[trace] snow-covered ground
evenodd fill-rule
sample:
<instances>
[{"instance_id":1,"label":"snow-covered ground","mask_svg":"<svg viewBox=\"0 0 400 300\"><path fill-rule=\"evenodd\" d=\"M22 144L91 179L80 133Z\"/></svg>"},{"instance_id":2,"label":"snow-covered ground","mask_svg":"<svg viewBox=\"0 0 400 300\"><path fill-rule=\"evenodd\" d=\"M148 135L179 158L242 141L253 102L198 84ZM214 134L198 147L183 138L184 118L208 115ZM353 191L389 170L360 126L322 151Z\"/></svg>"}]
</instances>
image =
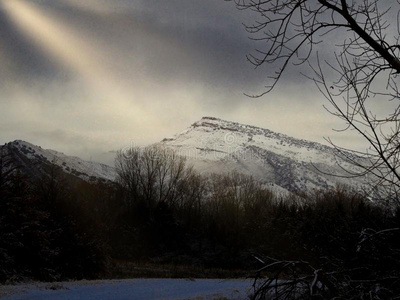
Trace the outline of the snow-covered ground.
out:
<instances>
[{"instance_id":1,"label":"snow-covered ground","mask_svg":"<svg viewBox=\"0 0 400 300\"><path fill-rule=\"evenodd\" d=\"M231 280L209 279L188 280L182 279L130 279L128 280L114 280L49 283L9 286L0 286L0 299L5 300L106 300L110 299L115 300L129 300L176 299L194 299L198 300L205 299L219 299L223 297L230 299L246 299L253 283L249 280Z\"/></svg>"}]
</instances>

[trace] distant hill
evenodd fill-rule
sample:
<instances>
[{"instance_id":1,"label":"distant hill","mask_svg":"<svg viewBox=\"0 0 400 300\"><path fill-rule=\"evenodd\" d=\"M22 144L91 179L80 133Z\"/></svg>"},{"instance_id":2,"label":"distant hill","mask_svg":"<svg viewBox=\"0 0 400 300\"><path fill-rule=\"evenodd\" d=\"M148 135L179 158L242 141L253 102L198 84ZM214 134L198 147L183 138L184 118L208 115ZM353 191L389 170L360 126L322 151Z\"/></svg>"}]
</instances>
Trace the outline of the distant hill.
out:
<instances>
[{"instance_id":1,"label":"distant hill","mask_svg":"<svg viewBox=\"0 0 400 300\"><path fill-rule=\"evenodd\" d=\"M116 174L115 170L113 167L100 163L83 160L77 157L69 156L54 150L44 149L40 147L21 140L17 140L0 146L0 152L4 160L3 165L3 173L11 169L16 170L29 177L39 179L50 171L52 164L58 167L65 173L77 178L90 182L97 182L101 181L105 182L109 181L111 182L115 180Z\"/></svg>"}]
</instances>

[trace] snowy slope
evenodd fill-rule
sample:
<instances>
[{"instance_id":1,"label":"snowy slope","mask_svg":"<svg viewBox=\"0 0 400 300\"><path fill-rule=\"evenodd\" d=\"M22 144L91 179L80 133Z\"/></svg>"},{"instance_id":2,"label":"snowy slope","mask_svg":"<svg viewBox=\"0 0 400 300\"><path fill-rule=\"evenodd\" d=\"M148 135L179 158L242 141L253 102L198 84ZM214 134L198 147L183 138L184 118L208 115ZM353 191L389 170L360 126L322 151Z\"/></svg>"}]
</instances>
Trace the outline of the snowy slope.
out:
<instances>
[{"instance_id":1,"label":"snowy slope","mask_svg":"<svg viewBox=\"0 0 400 300\"><path fill-rule=\"evenodd\" d=\"M251 175L265 183L292 192L333 187L338 184L346 184L358 189L365 189L363 178L342 178L324 174L341 175L348 175L342 168L347 170L356 171L355 167L346 160L338 158L336 150L330 147L317 143L293 138L283 134L273 132L269 130L210 117L205 117L193 124L183 132L171 138L162 140L161 144L187 157L190 163L201 173L223 173L235 171Z\"/></svg>"},{"instance_id":2,"label":"snowy slope","mask_svg":"<svg viewBox=\"0 0 400 300\"><path fill-rule=\"evenodd\" d=\"M364 178L349 178L339 177L348 175L344 170L357 172L356 168L346 160L339 158L335 149L318 143L293 138L283 134L273 132L269 130L210 117L204 117L181 133L160 142L159 145L167 147L188 158L188 162L201 173L225 173L235 171L253 176L274 190L282 193L291 192L308 191L333 187L338 184L345 184L360 190L368 190ZM10 168L17 165L30 175L39 178L46 172L46 167L54 163L67 173L88 181L114 181L116 177L116 172L114 168L104 164L83 160L77 157L68 156L57 151L44 149L26 142L17 140L0 147L1 152L12 163L7 163L5 167Z\"/></svg>"},{"instance_id":3,"label":"snowy slope","mask_svg":"<svg viewBox=\"0 0 400 300\"><path fill-rule=\"evenodd\" d=\"M44 149L40 147L21 140L16 140L16 141L8 143L0 147L1 152L6 161L5 166L7 168L17 167L30 175L34 177L41 177L46 171L46 166L48 166L52 163L60 167L65 172L87 181L115 181L116 173L114 168L100 163L83 160L77 157L69 156L53 150Z\"/></svg>"}]
</instances>

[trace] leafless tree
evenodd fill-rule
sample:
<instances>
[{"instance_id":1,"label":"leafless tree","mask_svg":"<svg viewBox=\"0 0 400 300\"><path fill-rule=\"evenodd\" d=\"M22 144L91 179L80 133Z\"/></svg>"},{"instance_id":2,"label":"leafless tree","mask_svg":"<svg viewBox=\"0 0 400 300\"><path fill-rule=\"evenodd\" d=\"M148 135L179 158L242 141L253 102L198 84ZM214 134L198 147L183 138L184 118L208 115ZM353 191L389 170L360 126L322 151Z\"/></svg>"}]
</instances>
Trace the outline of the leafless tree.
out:
<instances>
[{"instance_id":1,"label":"leafless tree","mask_svg":"<svg viewBox=\"0 0 400 300\"><path fill-rule=\"evenodd\" d=\"M329 112L343 121L345 125L340 131L354 130L363 137L368 144L366 151L356 151L339 147L328 140L338 151L343 156L359 167L360 172L349 172L348 176L363 176L367 174L374 179L373 186L386 193L380 197L398 204L397 197L400 190L400 141L399 137L400 123L400 101L398 84L400 68L400 48L399 44L400 28L399 16L400 12L400 1L370 0L233 0L240 10L250 10L256 13L258 19L252 24L247 24L246 28L251 38L261 43L258 49L247 58L256 68L268 63L274 67L268 85L263 93L250 97L259 97L271 91L276 85L290 66L306 65L310 72L301 72L307 77L313 80L323 95L331 105L326 107ZM355 155L364 159L355 159Z\"/></svg>"},{"instance_id":2,"label":"leafless tree","mask_svg":"<svg viewBox=\"0 0 400 300\"><path fill-rule=\"evenodd\" d=\"M157 203L165 202L171 205L180 207L187 203L183 201L183 197L189 198L198 199L197 193L201 193L201 183L191 168L187 166L185 157L180 156L173 151L168 149L154 146L143 148L133 147L125 151L120 151L117 156L115 163L117 171L119 183L129 191L129 199L131 202L140 201L149 208L154 208ZM198 189L187 190L189 182Z\"/></svg>"},{"instance_id":3,"label":"leafless tree","mask_svg":"<svg viewBox=\"0 0 400 300\"><path fill-rule=\"evenodd\" d=\"M287 71L297 67L303 75L312 80L329 104L325 106L328 112L343 121L344 126L339 131L355 130L367 143L366 151L358 151L341 147L328 140L337 151L338 155L356 165L359 172L345 170L345 177L363 177L367 179L379 202L400 207L400 201L400 98L399 83L400 63L400 0L232 0L240 10L249 10L255 13L256 18L253 23L245 25L250 37L259 43L258 49L253 53L248 55L248 60L257 68L267 64L272 73L263 93L249 97L260 97L272 91ZM335 296L344 299L387 299L393 297L393 287L397 284L399 277L398 273L385 270L381 273L377 272L379 265L361 264L354 269L346 267L343 261L336 261L331 257L327 257L325 266L315 268L310 262L277 260L270 258L263 263L259 273L267 271L268 278L257 282L262 285L256 287L253 299L301 299L330 299ZM399 228L391 228L371 233L371 229L365 228L360 234L359 250L351 249L370 258L383 256L380 246L387 237ZM387 246L391 249L387 254L397 262L397 247ZM369 280L363 281L354 280L360 272L371 275Z\"/></svg>"}]
</instances>

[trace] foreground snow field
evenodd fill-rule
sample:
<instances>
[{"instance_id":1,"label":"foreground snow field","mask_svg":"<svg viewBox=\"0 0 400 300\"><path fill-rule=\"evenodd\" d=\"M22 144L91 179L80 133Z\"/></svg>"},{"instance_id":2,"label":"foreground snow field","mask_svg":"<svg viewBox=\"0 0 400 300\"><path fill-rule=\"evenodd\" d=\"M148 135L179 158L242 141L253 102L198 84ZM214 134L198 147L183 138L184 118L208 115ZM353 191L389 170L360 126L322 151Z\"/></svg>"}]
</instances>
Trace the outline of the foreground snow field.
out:
<instances>
[{"instance_id":1,"label":"foreground snow field","mask_svg":"<svg viewBox=\"0 0 400 300\"><path fill-rule=\"evenodd\" d=\"M138 299L142 300L159 299L216 299L224 297L231 299L246 299L251 287L252 282L248 280L231 280L209 279L188 280L182 279L131 279L129 280L114 280L49 283L9 286L0 286L0 298L3 300L92 300L129 300Z\"/></svg>"}]
</instances>

